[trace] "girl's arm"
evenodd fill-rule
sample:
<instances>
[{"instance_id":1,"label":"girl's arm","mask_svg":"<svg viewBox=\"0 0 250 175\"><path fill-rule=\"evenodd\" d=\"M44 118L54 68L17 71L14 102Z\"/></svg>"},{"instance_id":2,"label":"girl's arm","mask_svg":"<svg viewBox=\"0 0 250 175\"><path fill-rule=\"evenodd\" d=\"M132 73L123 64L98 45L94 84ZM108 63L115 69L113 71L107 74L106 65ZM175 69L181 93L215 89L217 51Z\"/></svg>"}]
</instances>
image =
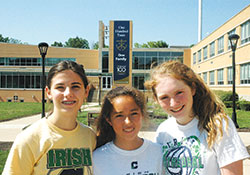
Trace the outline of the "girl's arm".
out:
<instances>
[{"instance_id":1,"label":"girl's arm","mask_svg":"<svg viewBox=\"0 0 250 175\"><path fill-rule=\"evenodd\" d=\"M239 161L234 162L221 168L220 169L222 175L243 175L243 160L239 160Z\"/></svg>"}]
</instances>

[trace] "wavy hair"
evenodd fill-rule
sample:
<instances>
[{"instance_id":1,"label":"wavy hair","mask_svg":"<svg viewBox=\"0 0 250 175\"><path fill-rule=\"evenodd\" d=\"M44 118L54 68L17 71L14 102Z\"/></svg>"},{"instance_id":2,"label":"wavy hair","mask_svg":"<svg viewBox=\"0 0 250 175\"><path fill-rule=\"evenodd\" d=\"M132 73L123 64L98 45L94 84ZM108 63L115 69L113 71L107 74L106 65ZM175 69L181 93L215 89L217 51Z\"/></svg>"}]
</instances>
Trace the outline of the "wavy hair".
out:
<instances>
[{"instance_id":1,"label":"wavy hair","mask_svg":"<svg viewBox=\"0 0 250 175\"><path fill-rule=\"evenodd\" d=\"M208 134L207 141L209 148L214 144L218 136L223 137L223 120L225 120L228 126L228 120L224 111L224 105L221 101L209 88L204 82L199 75L198 75L190 68L186 65L177 61L169 61L161 64L151 69L151 73L150 80L146 81L144 85L149 89L151 89L153 93L155 99L157 100L157 94L155 88L158 82L158 77L170 76L178 80L181 80L192 89L195 89L195 94L193 97L193 110L194 116L197 116L198 120L198 129L201 131L206 130Z\"/></svg>"},{"instance_id":2,"label":"wavy hair","mask_svg":"<svg viewBox=\"0 0 250 175\"><path fill-rule=\"evenodd\" d=\"M96 148L97 148L115 139L115 133L112 126L106 120L110 120L113 109L112 101L117 97L122 96L128 96L132 97L140 109L144 118L147 114L146 105L144 94L138 90L132 87L124 86L119 86L109 91L104 98L102 105L100 114L97 120L97 144Z\"/></svg>"}]
</instances>

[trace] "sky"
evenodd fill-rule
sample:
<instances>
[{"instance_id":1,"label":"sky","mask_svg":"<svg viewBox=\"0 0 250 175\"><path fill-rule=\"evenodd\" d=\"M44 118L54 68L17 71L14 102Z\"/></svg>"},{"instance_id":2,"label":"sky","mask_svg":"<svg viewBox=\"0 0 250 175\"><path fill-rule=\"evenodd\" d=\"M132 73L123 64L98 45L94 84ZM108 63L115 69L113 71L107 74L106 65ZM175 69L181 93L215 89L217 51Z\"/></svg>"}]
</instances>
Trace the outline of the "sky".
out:
<instances>
[{"instance_id":1,"label":"sky","mask_svg":"<svg viewBox=\"0 0 250 175\"><path fill-rule=\"evenodd\" d=\"M133 20L133 43L143 44L149 41L157 41L162 40L171 46L181 45L182 46L189 46L198 42L198 4L199 0L1 0L0 9L0 33L4 37L8 37L20 40L23 43L27 43L32 45L36 45L41 42L47 42L50 46L55 41L64 43L70 38L80 37L89 41L90 47L98 40L99 20L103 21L105 25L109 25L110 20ZM202 38L204 38L215 30L250 4L250 0L202 0L203 6Z\"/></svg>"}]
</instances>

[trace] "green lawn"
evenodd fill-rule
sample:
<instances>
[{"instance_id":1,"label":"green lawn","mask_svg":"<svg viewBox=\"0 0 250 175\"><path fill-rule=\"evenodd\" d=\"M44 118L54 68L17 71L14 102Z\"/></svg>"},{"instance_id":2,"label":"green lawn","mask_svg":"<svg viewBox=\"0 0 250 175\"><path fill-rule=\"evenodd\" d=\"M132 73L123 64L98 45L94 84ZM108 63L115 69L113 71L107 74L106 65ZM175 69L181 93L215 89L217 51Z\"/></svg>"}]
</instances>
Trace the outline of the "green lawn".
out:
<instances>
[{"instance_id":1,"label":"green lawn","mask_svg":"<svg viewBox=\"0 0 250 175\"><path fill-rule=\"evenodd\" d=\"M10 150L0 150L0 173L1 175L5 164L5 162L6 161L9 151Z\"/></svg>"},{"instance_id":2,"label":"green lawn","mask_svg":"<svg viewBox=\"0 0 250 175\"><path fill-rule=\"evenodd\" d=\"M18 102L14 102L16 103L10 102L0 102L0 121L1 121L18 118L25 116L28 116L41 113L42 109L42 104L40 103L34 103L24 102L26 103ZM46 112L49 109L50 105L46 104L45 107Z\"/></svg>"},{"instance_id":3,"label":"green lawn","mask_svg":"<svg viewBox=\"0 0 250 175\"><path fill-rule=\"evenodd\" d=\"M250 111L236 110L237 122L239 126L239 128L250 128ZM228 108L227 107L226 112L228 115L228 116L232 117L232 110L233 112L232 108Z\"/></svg>"}]
</instances>

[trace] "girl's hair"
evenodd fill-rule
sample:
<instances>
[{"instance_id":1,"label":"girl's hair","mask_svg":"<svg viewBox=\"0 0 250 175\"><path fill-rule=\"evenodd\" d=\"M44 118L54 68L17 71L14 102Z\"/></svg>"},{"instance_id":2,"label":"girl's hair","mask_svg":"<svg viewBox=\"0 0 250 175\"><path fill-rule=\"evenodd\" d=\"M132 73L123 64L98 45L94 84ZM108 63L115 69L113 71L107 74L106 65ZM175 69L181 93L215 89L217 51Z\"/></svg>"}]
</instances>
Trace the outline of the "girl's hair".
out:
<instances>
[{"instance_id":1,"label":"girl's hair","mask_svg":"<svg viewBox=\"0 0 250 175\"><path fill-rule=\"evenodd\" d=\"M198 117L199 122L198 123L198 129L201 131L206 130L208 134L207 142L210 149L216 140L217 136L220 136L220 139L223 135L223 120L225 120L228 124L228 120L224 111L224 104L220 100L208 87L200 77L200 76L196 74L193 70L184 64L176 61L168 61L170 62L165 62L153 68L151 72L151 78L149 81L145 82L145 86L149 89L151 89L156 100L157 100L157 96L155 88L158 82L158 77L170 76L178 80L181 80L192 89L195 89L195 94L193 97L193 111L195 116Z\"/></svg>"},{"instance_id":2,"label":"girl's hair","mask_svg":"<svg viewBox=\"0 0 250 175\"><path fill-rule=\"evenodd\" d=\"M146 110L146 104L144 96L144 94L138 90L132 87L124 86L119 86L109 91L104 98L100 114L97 121L97 148L115 139L115 133L112 126L106 120L110 120L112 111L113 111L113 106L112 102L114 98L121 96L129 96L133 98L133 99L140 109L144 117L147 115Z\"/></svg>"},{"instance_id":3,"label":"girl's hair","mask_svg":"<svg viewBox=\"0 0 250 175\"><path fill-rule=\"evenodd\" d=\"M79 75L83 82L85 90L87 88L88 84L88 80L86 75L85 72L83 65L77 63L73 61L61 61L53 66L50 70L48 74L47 80L46 84L47 84L48 89L51 89L51 83L53 78L56 74L66 70L70 70ZM53 112L53 107L52 109L49 113L48 116L52 114Z\"/></svg>"},{"instance_id":4,"label":"girl's hair","mask_svg":"<svg viewBox=\"0 0 250 175\"><path fill-rule=\"evenodd\" d=\"M85 90L88 85L88 80L86 75L85 72L83 65L77 63L73 61L62 61L58 63L51 68L48 74L47 81L47 86L50 90L51 86L51 82L54 76L58 73L66 70L70 70L78 74L82 80L84 84Z\"/></svg>"}]
</instances>

